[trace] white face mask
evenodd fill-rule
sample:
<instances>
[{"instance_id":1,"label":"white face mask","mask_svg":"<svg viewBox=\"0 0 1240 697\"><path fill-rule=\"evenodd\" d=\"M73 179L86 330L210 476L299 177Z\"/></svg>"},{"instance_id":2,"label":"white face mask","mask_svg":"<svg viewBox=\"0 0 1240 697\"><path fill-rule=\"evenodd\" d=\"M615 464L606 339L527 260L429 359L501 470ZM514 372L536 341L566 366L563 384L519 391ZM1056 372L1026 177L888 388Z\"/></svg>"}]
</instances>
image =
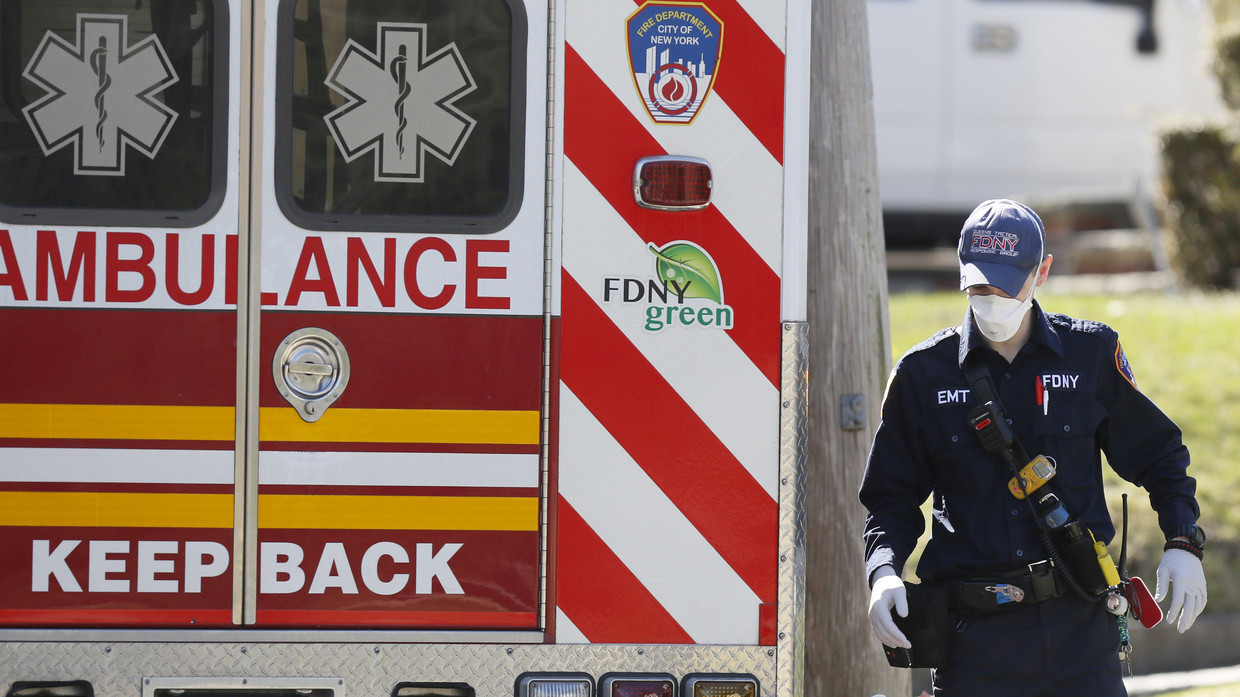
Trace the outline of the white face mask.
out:
<instances>
[{"instance_id":1,"label":"white face mask","mask_svg":"<svg viewBox=\"0 0 1240 697\"><path fill-rule=\"evenodd\" d=\"M999 342L1004 342L1014 336L1032 305L1034 294L1031 290L1025 301L994 295L975 295L969 297L969 305L978 328L988 340Z\"/></svg>"}]
</instances>

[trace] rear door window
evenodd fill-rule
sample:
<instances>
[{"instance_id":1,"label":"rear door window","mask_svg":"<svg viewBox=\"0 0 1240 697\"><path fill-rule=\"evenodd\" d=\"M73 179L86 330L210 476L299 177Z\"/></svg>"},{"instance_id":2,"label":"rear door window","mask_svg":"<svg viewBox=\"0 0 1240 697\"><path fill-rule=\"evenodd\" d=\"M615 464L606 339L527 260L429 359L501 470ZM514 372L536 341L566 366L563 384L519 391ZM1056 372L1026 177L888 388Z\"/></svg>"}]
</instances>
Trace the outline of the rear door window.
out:
<instances>
[{"instance_id":1,"label":"rear door window","mask_svg":"<svg viewBox=\"0 0 1240 697\"><path fill-rule=\"evenodd\" d=\"M44 0L0 0L0 219L12 223L116 224L184 227L202 223L217 211L224 194L227 80L227 3L223 0L94 0L87 6Z\"/></svg>"},{"instance_id":2,"label":"rear door window","mask_svg":"<svg viewBox=\"0 0 1240 697\"><path fill-rule=\"evenodd\" d=\"M505 0L424 0L286 0L281 9L277 90L276 190L281 208L288 218L306 229L394 230L428 232L494 232L510 222L519 208L522 186L526 22L522 5Z\"/></svg>"}]
</instances>

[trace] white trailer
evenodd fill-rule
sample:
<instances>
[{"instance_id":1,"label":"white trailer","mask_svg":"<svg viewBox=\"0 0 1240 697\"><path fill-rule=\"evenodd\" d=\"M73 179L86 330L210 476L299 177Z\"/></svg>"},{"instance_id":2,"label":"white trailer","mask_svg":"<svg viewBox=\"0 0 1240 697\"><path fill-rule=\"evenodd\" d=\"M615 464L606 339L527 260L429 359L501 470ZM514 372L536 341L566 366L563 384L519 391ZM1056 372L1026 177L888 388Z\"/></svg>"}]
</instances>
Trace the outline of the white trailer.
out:
<instances>
[{"instance_id":1,"label":"white trailer","mask_svg":"<svg viewBox=\"0 0 1240 697\"><path fill-rule=\"evenodd\" d=\"M1093 202L1128 202L1157 188L1158 174L1154 128L1159 119L1184 114L1217 115L1224 113L1216 81L1208 70L1211 22L1208 3L1196 0L868 0L880 187L885 214L948 217L955 221L954 236L968 211L981 201L1005 195L1039 199L1054 197Z\"/></svg>"}]
</instances>

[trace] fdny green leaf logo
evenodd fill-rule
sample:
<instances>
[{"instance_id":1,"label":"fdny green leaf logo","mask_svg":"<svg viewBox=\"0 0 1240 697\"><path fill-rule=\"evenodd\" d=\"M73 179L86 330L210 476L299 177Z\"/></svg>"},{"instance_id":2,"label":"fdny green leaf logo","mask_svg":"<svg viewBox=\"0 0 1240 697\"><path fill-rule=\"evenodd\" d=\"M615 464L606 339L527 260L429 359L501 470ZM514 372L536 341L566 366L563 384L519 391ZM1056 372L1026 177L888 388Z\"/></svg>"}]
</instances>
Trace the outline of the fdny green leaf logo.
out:
<instances>
[{"instance_id":1,"label":"fdny green leaf logo","mask_svg":"<svg viewBox=\"0 0 1240 697\"><path fill-rule=\"evenodd\" d=\"M656 258L656 271L659 279L668 284L673 284L683 292L683 297L693 297L711 300L722 305L723 301L722 286L713 262L709 255L697 245L685 242L672 242L659 249L650 243L649 248Z\"/></svg>"}]
</instances>

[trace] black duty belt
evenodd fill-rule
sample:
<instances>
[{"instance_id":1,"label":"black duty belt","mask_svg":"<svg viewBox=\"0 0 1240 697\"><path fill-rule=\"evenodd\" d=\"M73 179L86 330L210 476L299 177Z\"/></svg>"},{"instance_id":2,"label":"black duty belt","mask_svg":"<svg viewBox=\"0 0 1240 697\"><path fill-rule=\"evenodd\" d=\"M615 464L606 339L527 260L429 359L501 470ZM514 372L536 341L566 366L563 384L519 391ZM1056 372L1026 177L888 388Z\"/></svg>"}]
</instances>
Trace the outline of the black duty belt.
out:
<instances>
[{"instance_id":1,"label":"black duty belt","mask_svg":"<svg viewBox=\"0 0 1240 697\"><path fill-rule=\"evenodd\" d=\"M956 611L961 614L987 614L1039 603L1063 595L1066 590L1066 585L1059 571L1048 560L1034 563L1025 568L992 576L971 578L955 582L952 595Z\"/></svg>"}]
</instances>

